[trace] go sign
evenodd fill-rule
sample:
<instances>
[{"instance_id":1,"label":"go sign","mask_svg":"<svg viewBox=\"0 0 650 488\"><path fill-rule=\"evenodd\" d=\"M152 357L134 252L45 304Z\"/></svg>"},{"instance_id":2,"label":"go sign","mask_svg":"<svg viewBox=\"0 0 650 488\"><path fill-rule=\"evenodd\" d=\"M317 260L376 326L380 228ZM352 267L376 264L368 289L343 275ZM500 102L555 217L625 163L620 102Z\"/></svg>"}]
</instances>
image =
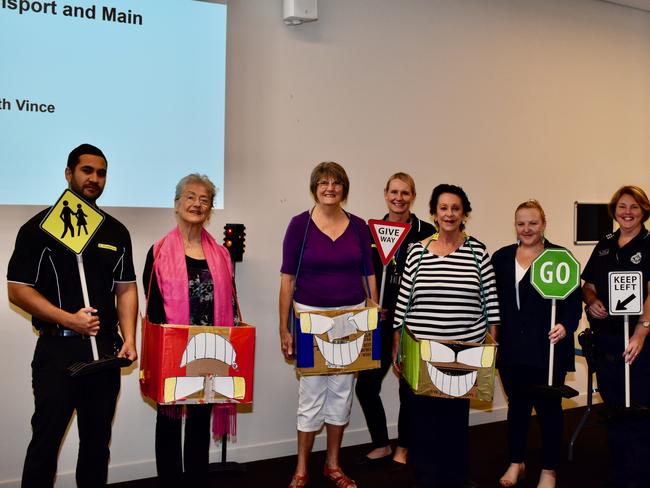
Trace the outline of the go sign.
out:
<instances>
[{"instance_id":1,"label":"go sign","mask_svg":"<svg viewBox=\"0 0 650 488\"><path fill-rule=\"evenodd\" d=\"M564 299L574 290L579 286L580 280L580 265L568 250L562 249L546 249L535 259L531 265L531 283L536 290L545 298L550 299Z\"/></svg>"}]
</instances>

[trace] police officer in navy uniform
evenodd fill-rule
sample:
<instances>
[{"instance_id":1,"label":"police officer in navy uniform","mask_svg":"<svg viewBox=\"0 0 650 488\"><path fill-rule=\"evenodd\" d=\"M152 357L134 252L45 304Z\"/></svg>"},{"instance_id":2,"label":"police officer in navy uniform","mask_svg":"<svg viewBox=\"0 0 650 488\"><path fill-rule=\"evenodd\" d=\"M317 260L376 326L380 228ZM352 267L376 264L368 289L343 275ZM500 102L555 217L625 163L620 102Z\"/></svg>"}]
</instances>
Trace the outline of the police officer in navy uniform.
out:
<instances>
[{"instance_id":1,"label":"police officer in navy uniform","mask_svg":"<svg viewBox=\"0 0 650 488\"><path fill-rule=\"evenodd\" d=\"M621 407L625 405L625 363L630 363L631 403L650 408L650 348L645 343L650 327L650 235L643 224L650 216L650 202L645 192L637 186L623 186L613 196L608 206L610 214L620 226L615 233L609 234L597 244L582 274L584 282L582 290L590 326L593 330L596 355L596 372L600 394L608 407ZM650 446L650 418L613 418L608 424L608 433L613 465L614 485L618 488L640 488L650 486L650 464L647 459ZM641 271L644 296L642 316L629 316L630 332L629 345L625 348L623 317L609 315L609 271Z\"/></svg>"},{"instance_id":2,"label":"police officer in navy uniform","mask_svg":"<svg viewBox=\"0 0 650 488\"><path fill-rule=\"evenodd\" d=\"M58 453L61 442L74 411L76 411L79 434L79 445L76 478L78 487L97 487L106 485L112 420L120 385L120 370L115 368L76 378L69 377L65 370L73 363L93 360L89 336L95 336L100 354L113 354L133 360L137 359L135 332L138 303L135 272L133 267L130 237L126 227L108 214L82 253L90 306L85 308L76 256L54 238L40 229L39 225L50 209L40 212L20 228L8 269L8 294L12 303L32 315L32 323L39 335L32 364L32 383L35 400L35 409L31 422L33 432L24 463L22 487L52 487L56 473ZM65 173L69 188L93 205L102 193L106 181L107 161L101 149L84 143L70 152Z\"/></svg>"}]
</instances>

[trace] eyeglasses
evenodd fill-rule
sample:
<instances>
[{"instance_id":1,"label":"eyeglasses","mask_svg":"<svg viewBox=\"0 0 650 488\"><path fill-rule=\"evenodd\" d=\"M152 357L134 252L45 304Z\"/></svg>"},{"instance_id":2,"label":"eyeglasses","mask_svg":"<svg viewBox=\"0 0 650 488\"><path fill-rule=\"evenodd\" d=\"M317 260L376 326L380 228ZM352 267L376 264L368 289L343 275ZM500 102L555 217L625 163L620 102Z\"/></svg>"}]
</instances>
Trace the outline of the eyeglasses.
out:
<instances>
[{"instance_id":1,"label":"eyeglasses","mask_svg":"<svg viewBox=\"0 0 650 488\"><path fill-rule=\"evenodd\" d=\"M328 188L330 185L335 188L340 188L344 185L341 181L335 180L321 180L317 182L317 186L320 188Z\"/></svg>"},{"instance_id":2,"label":"eyeglasses","mask_svg":"<svg viewBox=\"0 0 650 488\"><path fill-rule=\"evenodd\" d=\"M182 198L192 205L198 202L199 206L206 208L211 207L211 202L209 198L204 196L198 197L193 193L188 193L183 195L182 194Z\"/></svg>"}]
</instances>

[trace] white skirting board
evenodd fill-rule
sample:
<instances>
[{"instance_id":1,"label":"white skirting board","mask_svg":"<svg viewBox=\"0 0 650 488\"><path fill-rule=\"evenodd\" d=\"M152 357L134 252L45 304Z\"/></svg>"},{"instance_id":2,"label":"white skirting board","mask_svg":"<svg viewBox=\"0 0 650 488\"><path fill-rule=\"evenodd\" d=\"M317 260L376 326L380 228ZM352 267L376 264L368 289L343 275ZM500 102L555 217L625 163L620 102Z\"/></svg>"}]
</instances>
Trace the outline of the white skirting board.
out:
<instances>
[{"instance_id":1,"label":"white skirting board","mask_svg":"<svg viewBox=\"0 0 650 488\"><path fill-rule=\"evenodd\" d=\"M241 446L230 443L227 447L227 460L242 463L266 459L287 456L296 454L296 437L292 437L270 443ZM109 483L117 483L156 476L155 459L148 459L130 463L109 466ZM470 425L477 425L505 420L507 413L506 405L498 408L481 410L473 409L470 413ZM371 442L367 428L347 429L343 438L343 446L352 446ZM74 471L58 472L55 488L76 488ZM586 393L569 400L564 400L563 409L569 409L587 405L587 397ZM314 445L314 451L320 451L326 449L326 438L324 430L316 438ZM211 462L218 462L221 458L221 447L218 443L210 452ZM0 488L19 488L21 480L5 480L0 482ZM388 426L390 438L395 438L397 434L397 425L393 423ZM594 403L600 402L599 396L595 394Z\"/></svg>"}]
</instances>

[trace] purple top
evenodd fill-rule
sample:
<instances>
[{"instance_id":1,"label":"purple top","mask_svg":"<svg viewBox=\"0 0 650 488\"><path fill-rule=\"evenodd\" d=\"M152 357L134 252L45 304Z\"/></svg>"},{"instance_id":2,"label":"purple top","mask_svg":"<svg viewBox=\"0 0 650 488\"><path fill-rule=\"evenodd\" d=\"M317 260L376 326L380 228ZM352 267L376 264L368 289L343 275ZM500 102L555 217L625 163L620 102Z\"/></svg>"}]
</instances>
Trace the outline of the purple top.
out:
<instances>
[{"instance_id":1,"label":"purple top","mask_svg":"<svg viewBox=\"0 0 650 488\"><path fill-rule=\"evenodd\" d=\"M307 211L292 218L287 229L283 244L283 260L281 272L285 274L296 275L301 248L306 227L309 223L302 260L296 282L294 300L305 305L321 307L333 307L357 304L363 301L366 297L362 279L362 275L370 276L374 275L371 253L370 236L365 222L358 217L348 214L351 220L343 234L334 241L320 230L313 221L309 222L309 212Z\"/></svg>"}]
</instances>

